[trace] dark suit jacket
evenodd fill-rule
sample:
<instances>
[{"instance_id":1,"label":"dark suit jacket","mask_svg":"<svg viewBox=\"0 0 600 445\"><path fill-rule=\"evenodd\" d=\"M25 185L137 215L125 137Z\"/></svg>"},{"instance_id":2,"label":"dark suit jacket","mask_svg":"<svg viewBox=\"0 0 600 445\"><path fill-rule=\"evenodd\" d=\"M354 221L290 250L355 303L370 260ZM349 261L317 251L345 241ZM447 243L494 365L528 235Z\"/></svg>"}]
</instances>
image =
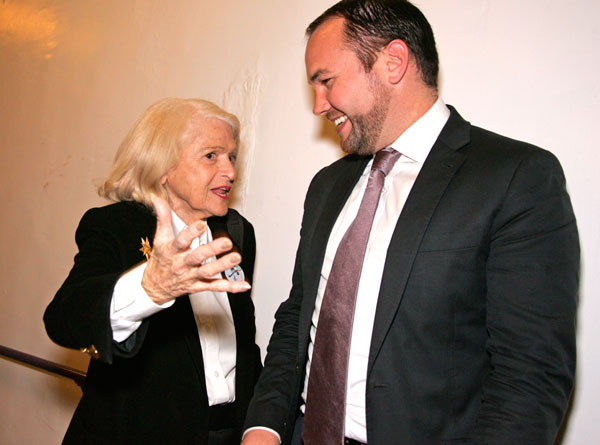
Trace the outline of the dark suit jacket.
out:
<instances>
[{"instance_id":1,"label":"dark suit jacket","mask_svg":"<svg viewBox=\"0 0 600 445\"><path fill-rule=\"evenodd\" d=\"M369 357L366 396L367 437L369 445L392 444L488 443L525 444L551 443L559 426L571 392L575 366L575 322L579 266L579 248L577 230L561 167L555 157L547 151L472 126L451 109L451 116L429 154L399 218L387 254L379 295ZM290 297L279 308L262 375L256 387L245 427L261 425L277 430L288 444L301 399L311 321L327 240L338 215L369 159L348 155L317 173L307 193Z\"/></svg>"},{"instance_id":2,"label":"dark suit jacket","mask_svg":"<svg viewBox=\"0 0 600 445\"><path fill-rule=\"evenodd\" d=\"M195 321L188 296L178 298L173 306L145 319L136 333L122 344L113 342L109 316L109 308L114 285L122 273L143 260L140 238L153 239L156 225L155 216L144 206L131 202L122 202L86 211L76 232L76 241L79 248L73 268L66 280L46 310L44 318L48 334L53 341L65 347L80 348L95 345L100 358L91 360L81 399L65 437L65 443L123 444L150 443L205 444L207 439L208 403L201 348ZM255 335L254 307L249 292L229 296L235 326L237 346L236 377L236 426L241 427L261 367L259 350L254 341ZM248 221L238 216L244 227L244 240L233 240L239 245L243 259L241 265L248 281L252 280L255 255L254 230ZM211 230L225 229L226 217L208 219Z\"/></svg>"}]
</instances>

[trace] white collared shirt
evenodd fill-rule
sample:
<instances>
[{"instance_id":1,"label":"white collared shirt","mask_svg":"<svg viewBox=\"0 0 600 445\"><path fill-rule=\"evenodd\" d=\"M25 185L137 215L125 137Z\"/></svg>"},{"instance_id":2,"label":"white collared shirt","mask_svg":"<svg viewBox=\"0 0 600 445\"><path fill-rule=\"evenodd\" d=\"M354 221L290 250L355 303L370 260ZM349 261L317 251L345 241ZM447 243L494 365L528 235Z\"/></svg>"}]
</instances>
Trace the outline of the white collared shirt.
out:
<instances>
[{"instance_id":1,"label":"white collared shirt","mask_svg":"<svg viewBox=\"0 0 600 445\"><path fill-rule=\"evenodd\" d=\"M387 252L396 224L413 185L432 147L449 117L451 113L440 98L434 105L417 121L402 134L390 147L403 154L386 177L367 246L363 264L368 264L362 271L358 288L350 351L346 403L345 436L367 444L365 402L367 369L371 339L379 291ZM366 167L339 215L329 237L322 269L312 321L304 390L301 397L305 400L317 323L323 296L334 257L341 239L356 216L365 190L372 163L372 159Z\"/></svg>"},{"instance_id":2,"label":"white collared shirt","mask_svg":"<svg viewBox=\"0 0 600 445\"><path fill-rule=\"evenodd\" d=\"M235 328L227 293L206 291L189 295L197 326L202 352L209 405L233 402L235 398L236 347ZM145 262L120 276L115 286L111 302L110 315L113 337L116 342L122 342L138 329L143 319L155 313L168 308L174 304L175 300L157 306L148 296L140 284L146 266ZM192 249L212 241L212 233L207 225L207 230L198 238L194 239L191 245ZM184 222L172 211L173 230L176 237L186 226ZM214 261L216 257L211 257L206 262ZM220 274L214 278L222 278Z\"/></svg>"}]
</instances>

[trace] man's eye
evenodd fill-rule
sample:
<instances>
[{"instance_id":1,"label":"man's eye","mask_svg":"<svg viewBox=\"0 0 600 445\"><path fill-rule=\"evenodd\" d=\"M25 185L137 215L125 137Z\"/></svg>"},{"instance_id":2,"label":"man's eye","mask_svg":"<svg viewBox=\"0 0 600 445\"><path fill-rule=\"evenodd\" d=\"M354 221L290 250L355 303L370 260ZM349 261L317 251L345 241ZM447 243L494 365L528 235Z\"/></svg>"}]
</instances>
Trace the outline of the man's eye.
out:
<instances>
[{"instance_id":1,"label":"man's eye","mask_svg":"<svg viewBox=\"0 0 600 445\"><path fill-rule=\"evenodd\" d=\"M216 153L212 152L205 154L205 157L210 160L214 159L214 158L216 155Z\"/></svg>"},{"instance_id":2,"label":"man's eye","mask_svg":"<svg viewBox=\"0 0 600 445\"><path fill-rule=\"evenodd\" d=\"M235 164L235 163L237 159L237 155L231 154L230 156L229 154L229 159L231 163L231 164Z\"/></svg>"}]
</instances>

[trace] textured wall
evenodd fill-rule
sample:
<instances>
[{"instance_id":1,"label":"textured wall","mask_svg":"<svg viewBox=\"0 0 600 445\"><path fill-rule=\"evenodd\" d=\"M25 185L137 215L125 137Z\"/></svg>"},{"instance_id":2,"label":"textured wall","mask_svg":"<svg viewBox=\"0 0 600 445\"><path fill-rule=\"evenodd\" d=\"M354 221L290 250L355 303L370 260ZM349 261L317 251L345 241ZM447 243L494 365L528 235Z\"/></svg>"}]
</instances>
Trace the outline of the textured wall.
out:
<instances>
[{"instance_id":1,"label":"textured wall","mask_svg":"<svg viewBox=\"0 0 600 445\"><path fill-rule=\"evenodd\" d=\"M95 188L108 169L116 148L134 120L148 104L164 96L200 97L212 100L238 114L244 124L242 152L234 203L255 225L259 247L254 297L257 308L258 340L263 350L271 331L273 311L288 294L305 189L316 170L341 156L332 128L310 114L312 95L306 84L303 59L305 26L334 0L102 0L1 0L0 5L0 183L2 209L0 255L0 344L83 369L86 357L51 344L41 322L43 310L70 269L75 251L73 236L79 218L87 208L104 203L95 194ZM599 153L591 137L600 116L598 5L591 0L550 0L543 2L471 0L419 0L419 4L432 23L441 55L441 95L473 123L548 148L562 160L579 223L583 248L578 381L571 415L563 444L587 444L600 433L596 401L600 394L597 376L600 372L598 323L600 284L598 276L600 255ZM72 383L0 359L0 444L59 443L80 393Z\"/></svg>"}]
</instances>

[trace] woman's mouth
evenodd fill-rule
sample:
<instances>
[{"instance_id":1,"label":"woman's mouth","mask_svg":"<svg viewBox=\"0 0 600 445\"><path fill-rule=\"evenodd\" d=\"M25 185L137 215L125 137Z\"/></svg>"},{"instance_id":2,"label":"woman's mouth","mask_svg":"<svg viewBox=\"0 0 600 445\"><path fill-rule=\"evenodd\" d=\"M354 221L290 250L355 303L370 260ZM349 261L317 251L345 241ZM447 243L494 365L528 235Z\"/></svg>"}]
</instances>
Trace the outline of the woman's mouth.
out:
<instances>
[{"instance_id":1,"label":"woman's mouth","mask_svg":"<svg viewBox=\"0 0 600 445\"><path fill-rule=\"evenodd\" d=\"M227 199L231 189L231 187L227 186L222 186L224 187L219 187L211 189L212 192L218 197L225 200Z\"/></svg>"}]
</instances>

